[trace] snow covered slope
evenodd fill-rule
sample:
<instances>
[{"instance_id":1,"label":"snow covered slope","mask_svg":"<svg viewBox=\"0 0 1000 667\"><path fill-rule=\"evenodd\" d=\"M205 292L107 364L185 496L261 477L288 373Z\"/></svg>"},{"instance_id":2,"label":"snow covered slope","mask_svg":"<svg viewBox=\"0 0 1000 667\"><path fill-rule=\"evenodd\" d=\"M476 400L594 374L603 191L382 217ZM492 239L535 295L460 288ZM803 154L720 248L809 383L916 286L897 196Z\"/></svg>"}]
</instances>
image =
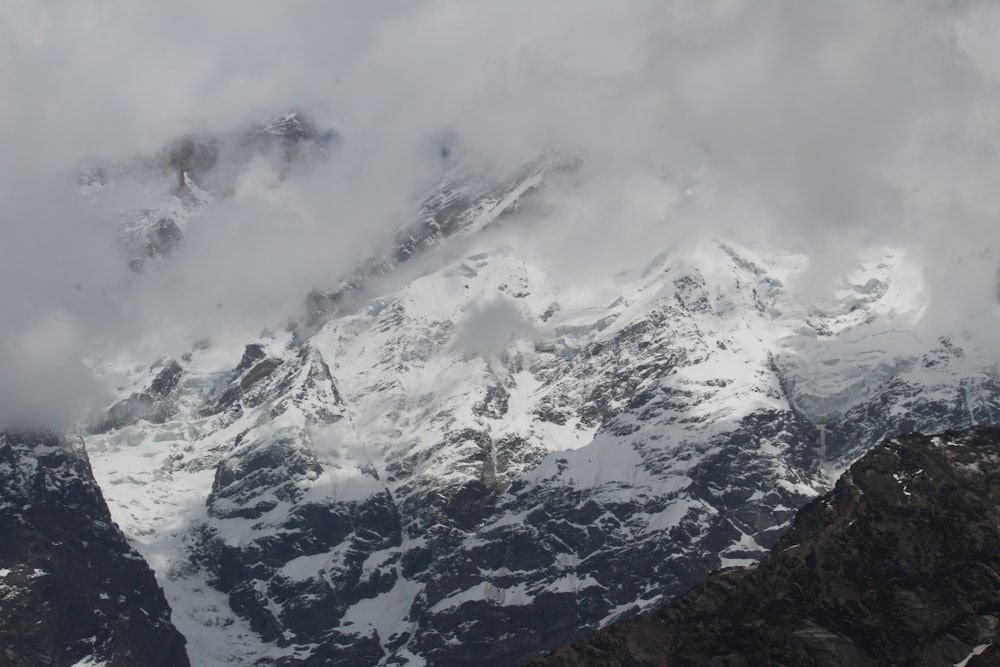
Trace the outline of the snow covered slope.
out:
<instances>
[{"instance_id":1,"label":"snow covered slope","mask_svg":"<svg viewBox=\"0 0 1000 667\"><path fill-rule=\"evenodd\" d=\"M425 200L415 224L402 228L335 291L311 293L302 320L249 341L228 341L224 333L172 360L105 359L96 365L121 396L91 427L85 444L115 519L158 574L194 665L259 664L506 664L559 645L623 614L647 609L681 592L717 567L752 562L772 546L798 507L824 490L847 465L887 434L917 429L928 431L999 420L997 373L959 338L922 341L914 328L924 306L910 258L894 248L876 249L860 260L830 303L802 303L792 288L810 258L712 237L665 249L641 269L568 286L505 232L521 202L543 185L554 159L547 157L504 177L471 176L446 184ZM400 269L416 256L431 257L410 271Z\"/></svg>"}]
</instances>

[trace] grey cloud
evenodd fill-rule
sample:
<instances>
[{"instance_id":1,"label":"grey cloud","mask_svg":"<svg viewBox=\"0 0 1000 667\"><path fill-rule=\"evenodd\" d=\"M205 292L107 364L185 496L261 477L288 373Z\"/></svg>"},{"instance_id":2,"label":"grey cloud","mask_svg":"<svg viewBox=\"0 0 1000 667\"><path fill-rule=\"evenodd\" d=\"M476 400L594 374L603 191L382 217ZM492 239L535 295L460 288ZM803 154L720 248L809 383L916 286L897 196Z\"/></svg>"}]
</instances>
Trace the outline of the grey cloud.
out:
<instances>
[{"instance_id":1,"label":"grey cloud","mask_svg":"<svg viewBox=\"0 0 1000 667\"><path fill-rule=\"evenodd\" d=\"M531 322L521 313L516 304L511 299L499 297L492 301L481 304L473 304L456 324L454 346L464 353L478 354L493 358L502 353L508 343L518 338L532 338L537 332Z\"/></svg>"},{"instance_id":2,"label":"grey cloud","mask_svg":"<svg viewBox=\"0 0 1000 667\"><path fill-rule=\"evenodd\" d=\"M571 280L631 266L686 238L714 234L801 248L814 258L804 290L820 295L842 275L861 247L900 242L925 261L933 299L929 317L962 318L993 307L995 258L975 251L998 243L997 69L993 42L1000 14L987 2L800 3L787 0L623 3L434 1L423 3L287 2L135 3L118 0L86 0L70 4L6 3L0 17L0 235L0 368L5 378L32 377L19 348L61 322L60 352L44 362L77 378L80 359L96 350L130 346L149 330L169 325L191 337L218 328L252 331L290 314L310 287L331 285L412 210L417 196L442 176L441 142L447 138L450 162L489 160L503 170L552 148L581 159L578 168L553 180L524 214L525 246ZM233 167L234 192L192 223L176 256L136 277L123 268L114 214L145 205L136 198L82 200L73 190L72 171L89 160L119 161L154 153L175 136L228 132L297 105L322 127L335 127L344 139L327 161L284 178L266 159ZM24 380L3 380L0 402L14 406ZM38 361L40 384L61 374ZM72 380L65 404L88 390ZM169 184L149 182L143 192L165 191Z\"/></svg>"}]
</instances>

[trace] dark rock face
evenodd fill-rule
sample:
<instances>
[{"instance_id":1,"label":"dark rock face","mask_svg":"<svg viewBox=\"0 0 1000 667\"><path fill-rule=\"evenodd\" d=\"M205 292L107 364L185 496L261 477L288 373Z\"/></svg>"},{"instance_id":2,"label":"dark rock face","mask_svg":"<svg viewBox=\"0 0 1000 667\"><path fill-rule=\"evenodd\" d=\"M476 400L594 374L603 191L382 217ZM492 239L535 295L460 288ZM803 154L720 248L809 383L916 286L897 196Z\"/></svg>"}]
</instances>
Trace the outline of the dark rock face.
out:
<instances>
[{"instance_id":1,"label":"dark rock face","mask_svg":"<svg viewBox=\"0 0 1000 667\"><path fill-rule=\"evenodd\" d=\"M322 155L341 139L333 129L323 130L319 128L300 112L290 112L266 122L255 124L241 134L237 141L237 155L241 157L254 154L276 155L282 161L283 169L298 161Z\"/></svg>"},{"instance_id":2,"label":"dark rock face","mask_svg":"<svg viewBox=\"0 0 1000 667\"><path fill-rule=\"evenodd\" d=\"M126 244L129 257L129 268L139 274L143 271L148 261L167 257L179 247L183 239L183 233L173 218L164 216L148 224L138 226L130 232L126 240Z\"/></svg>"},{"instance_id":3,"label":"dark rock face","mask_svg":"<svg viewBox=\"0 0 1000 667\"><path fill-rule=\"evenodd\" d=\"M188 135L174 140L167 145L156 158L158 165L167 170L174 172L177 176L179 187L183 186L185 173L191 176L200 176L218 164L221 142L216 138Z\"/></svg>"},{"instance_id":4,"label":"dark rock face","mask_svg":"<svg viewBox=\"0 0 1000 667\"><path fill-rule=\"evenodd\" d=\"M261 638L285 646L317 646L308 660L331 665L404 664L410 654L438 664L506 665L547 647L570 641L610 616L645 607L682 592L729 559L754 559L771 546L806 496L788 481L808 480L815 463L815 427L785 407L758 411L700 444L701 452L656 441L664 426L688 420L692 407L726 391L724 383L678 390L670 372L708 354L688 328L692 316L685 306L670 299L649 316L571 357L548 355L536 358L529 370L552 385L542 408L566 421L598 426L594 446L552 457L534 441L493 433L489 421L505 419L515 387L494 373L482 379L480 400L470 402L471 421L457 422L451 407L433 407L427 421L447 425L427 450L394 453L381 474L359 460L354 470L338 459L324 461L309 431L259 432L256 410L274 420L296 396L311 410L306 421L322 422L320 406L351 417L323 359L307 345L280 358L269 357L261 345L249 345L210 412L224 425L246 420L249 429L216 466L206 525L194 557ZM383 354L386 367L397 371L430 356L438 339L446 346L452 328L433 322L409 339L401 339ZM356 499L307 498L304 491L329 474L371 488ZM649 481L585 484L578 477L622 457ZM400 617L385 633L356 627L373 622L364 607L409 595ZM370 326L376 331L405 329L400 311L390 306L380 311ZM448 472L464 471L454 482L441 483L439 472L423 473L436 459L446 462ZM232 543L215 524L246 521L239 544ZM501 358L508 373L528 365L517 354ZM289 656L281 664L313 664Z\"/></svg>"},{"instance_id":5,"label":"dark rock face","mask_svg":"<svg viewBox=\"0 0 1000 667\"><path fill-rule=\"evenodd\" d=\"M936 432L959 426L1000 423L1000 380L991 375L964 379L949 386L928 387L897 378L888 383L883 390L867 402L857 405L840 418L827 425L826 447L831 458L843 458L849 461L859 455L858 443L875 441L892 433L902 433L914 431ZM957 351L946 341L919 360L920 364L928 368L944 365L943 357L955 355Z\"/></svg>"},{"instance_id":6,"label":"dark rock face","mask_svg":"<svg viewBox=\"0 0 1000 667\"><path fill-rule=\"evenodd\" d=\"M144 420L160 424L171 416L175 408L176 391L183 372L182 368L176 361L169 359L162 363L161 368L153 378L148 387L133 393L126 398L112 405L102 417L94 422L88 429L91 433L102 433Z\"/></svg>"},{"instance_id":7,"label":"dark rock face","mask_svg":"<svg viewBox=\"0 0 1000 667\"><path fill-rule=\"evenodd\" d=\"M170 610L150 568L130 546L113 522L93 476L85 453L52 435L0 434L0 666L72 665L86 658L113 667L141 665L183 666L188 664L185 641L170 622Z\"/></svg>"},{"instance_id":8,"label":"dark rock face","mask_svg":"<svg viewBox=\"0 0 1000 667\"><path fill-rule=\"evenodd\" d=\"M156 155L145 160L142 166L147 171L169 173L176 178L175 195L184 196L187 188L185 177L192 179L198 183L210 182L216 174L212 173L224 163L231 160L244 161L255 155L273 155L282 160L285 168L292 162L314 156L324 151L340 137L331 129L321 130L300 112L288 112L269 121L256 123L233 136L209 136L187 135L173 140Z\"/></svg>"},{"instance_id":9,"label":"dark rock face","mask_svg":"<svg viewBox=\"0 0 1000 667\"><path fill-rule=\"evenodd\" d=\"M951 665L969 658L967 665L1000 665L1000 544L1000 427L978 427L929 437L914 433L885 441L853 465L839 480L834 490L803 508L786 534L756 568L726 570L713 575L652 615L624 620L529 665Z\"/></svg>"},{"instance_id":10,"label":"dark rock face","mask_svg":"<svg viewBox=\"0 0 1000 667\"><path fill-rule=\"evenodd\" d=\"M293 655L279 659L276 664L355 665L375 664L384 652L378 636L358 637L340 626L350 606L390 591L396 583L394 573L398 555L390 552L401 545L400 518L394 501L387 489L356 499L331 500L325 496L310 501L307 490L327 478L311 433L342 421L342 401L324 359L315 351L305 346L283 361L266 356L261 346L249 345L220 398L213 401L215 419L224 424L255 423L255 409L260 409L272 419L289 418L291 426L265 434L250 428L239 436L227 456L218 463L206 508L210 521L199 531L191 558L209 573L212 585L228 595L230 605L263 640L283 647L313 643L319 645L305 662ZM232 544L216 527L220 521L245 526L239 544ZM326 578L304 577L297 572L313 560L321 566ZM375 489L381 485L373 468L365 467L348 472L365 478ZM371 569L372 554L386 553L385 561Z\"/></svg>"},{"instance_id":11,"label":"dark rock face","mask_svg":"<svg viewBox=\"0 0 1000 667\"><path fill-rule=\"evenodd\" d=\"M214 200L231 196L235 189L238 175L252 159L262 158L272 166L278 179L283 180L296 169L305 168L327 157L340 138L334 130L320 128L301 113L293 111L264 122L257 122L241 130L217 135L191 134L175 138L155 153L119 162L94 165L78 175L78 183L97 192L110 183L125 182L159 183L165 187L162 197L150 207L123 214L126 221L122 228L121 250L130 269L139 275L167 259L184 244L188 221L201 215Z\"/></svg>"}]
</instances>

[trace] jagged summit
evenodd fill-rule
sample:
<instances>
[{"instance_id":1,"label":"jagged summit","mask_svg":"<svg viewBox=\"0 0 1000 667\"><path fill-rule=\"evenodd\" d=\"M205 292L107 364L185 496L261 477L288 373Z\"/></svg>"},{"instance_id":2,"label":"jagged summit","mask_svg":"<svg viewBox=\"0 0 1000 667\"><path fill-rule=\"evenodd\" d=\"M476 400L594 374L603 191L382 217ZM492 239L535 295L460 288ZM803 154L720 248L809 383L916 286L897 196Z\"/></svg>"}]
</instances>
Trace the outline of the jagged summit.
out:
<instances>
[{"instance_id":1,"label":"jagged summit","mask_svg":"<svg viewBox=\"0 0 1000 667\"><path fill-rule=\"evenodd\" d=\"M506 173L454 163L400 224L360 258L335 289L312 290L300 317L245 341L224 332L151 363L124 355L92 362L116 398L90 422L86 444L115 519L154 569L196 663L282 665L507 664L558 646L624 616L657 608L720 567L753 563L781 538L797 509L827 489L850 463L888 434L1000 422L999 381L995 366L961 335L926 340L913 331L927 303L911 278L912 258L892 247L868 248L834 294L822 302L805 301L796 288L810 257L721 237L693 237L673 247L648 248L641 266L567 283L521 241L523 212L542 208L553 178L581 167L548 153ZM178 224L210 224L213 202L226 195L184 172L193 197L172 199ZM297 116L258 130L263 141L286 142L304 127Z\"/></svg>"},{"instance_id":2,"label":"jagged summit","mask_svg":"<svg viewBox=\"0 0 1000 667\"><path fill-rule=\"evenodd\" d=\"M174 138L155 154L84 168L77 179L83 193L93 200L102 197L104 189L140 188L149 190L149 206L139 210L115 212L121 218L122 243L130 268L140 273L149 261L160 261L176 251L183 241L189 220L200 218L213 202L231 196L239 173L253 160L258 158L271 161L279 178L284 179L295 166L306 168L317 160L325 159L341 137L333 128L320 128L301 111L293 110L271 119L253 123L239 131L218 134L192 133Z\"/></svg>"},{"instance_id":3,"label":"jagged summit","mask_svg":"<svg viewBox=\"0 0 1000 667\"><path fill-rule=\"evenodd\" d=\"M208 665L233 659L279 664L509 664L627 614L655 608L721 566L751 563L776 542L798 507L828 487L829 480L884 434L911 424L930 429L998 419L994 376L973 357L950 354L951 342L882 349L880 333L905 321L910 303L880 255L867 269L886 289L845 291L845 303L820 310L802 306L787 287L800 260L716 240L660 255L657 261L598 292L564 291L511 246L478 248L349 309L331 310L309 330L272 332L242 348L192 350L169 400L171 411L88 438L96 471L124 528L154 565L182 628ZM838 415L817 423L818 411L799 409L797 389L818 368L837 391ZM858 363L889 370L883 381L850 389ZM141 396L159 370L132 370L130 395Z\"/></svg>"},{"instance_id":4,"label":"jagged summit","mask_svg":"<svg viewBox=\"0 0 1000 667\"><path fill-rule=\"evenodd\" d=\"M321 130L316 127L301 110L293 110L267 121L255 124L251 130L244 133L249 137L262 132L269 135L281 137L290 143L304 140L312 140L322 143L330 143L338 138L336 131L332 129Z\"/></svg>"},{"instance_id":5,"label":"jagged summit","mask_svg":"<svg viewBox=\"0 0 1000 667\"><path fill-rule=\"evenodd\" d=\"M439 185L423 198L412 220L400 226L368 257L362 261L332 290L314 289L306 296L306 317L298 325L297 338L301 339L309 336L335 314L349 314L363 305L366 298L377 296L371 292L372 283L389 276L401 266L441 246L454 237L469 237L482 231L515 212L525 198L529 198L558 160L556 154L546 153L510 173L496 174L487 170L456 167L447 172Z\"/></svg>"}]
</instances>

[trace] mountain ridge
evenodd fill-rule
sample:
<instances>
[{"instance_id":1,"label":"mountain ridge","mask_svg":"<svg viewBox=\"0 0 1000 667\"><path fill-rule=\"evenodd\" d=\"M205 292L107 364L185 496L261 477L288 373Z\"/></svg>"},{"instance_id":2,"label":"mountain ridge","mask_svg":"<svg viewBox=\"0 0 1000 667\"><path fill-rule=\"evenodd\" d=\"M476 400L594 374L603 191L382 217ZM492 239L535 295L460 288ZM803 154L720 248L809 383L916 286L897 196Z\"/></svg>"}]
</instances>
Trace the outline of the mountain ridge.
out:
<instances>
[{"instance_id":1,"label":"mountain ridge","mask_svg":"<svg viewBox=\"0 0 1000 667\"><path fill-rule=\"evenodd\" d=\"M136 665L188 666L184 638L170 622L170 610L151 570L114 523L92 473L85 451L52 434L0 432L0 587L0 666L102 664L112 667Z\"/></svg>"},{"instance_id":2,"label":"mountain ridge","mask_svg":"<svg viewBox=\"0 0 1000 667\"><path fill-rule=\"evenodd\" d=\"M870 248L827 302L805 302L795 290L810 257L719 238L693 239L658 253L643 267L568 285L523 241L534 200L543 201L561 162L548 155L506 175L459 168L418 206L415 222L400 228L334 290L310 292L303 315L249 340L203 340L152 365L127 357L95 361L98 374L121 389L110 409L94 421L86 443L115 517L155 570L198 662L274 664L509 664L627 615L655 608L721 566L751 563L773 545L799 507L824 490L848 464L889 433L1000 421L997 371L960 335L925 342L913 331L926 306L908 277L912 258L892 248ZM192 207L189 224L211 224L212 192Z\"/></svg>"},{"instance_id":3,"label":"mountain ridge","mask_svg":"<svg viewBox=\"0 0 1000 667\"><path fill-rule=\"evenodd\" d=\"M648 615L622 621L526 665L838 665L843 664L1000 665L996 593L1000 586L997 557L1000 538L996 484L1000 469L1000 426L991 426L926 436L915 433L886 440L863 456L838 481L834 489L805 506L771 552L753 567L729 569L714 573L673 602Z\"/></svg>"}]
</instances>

